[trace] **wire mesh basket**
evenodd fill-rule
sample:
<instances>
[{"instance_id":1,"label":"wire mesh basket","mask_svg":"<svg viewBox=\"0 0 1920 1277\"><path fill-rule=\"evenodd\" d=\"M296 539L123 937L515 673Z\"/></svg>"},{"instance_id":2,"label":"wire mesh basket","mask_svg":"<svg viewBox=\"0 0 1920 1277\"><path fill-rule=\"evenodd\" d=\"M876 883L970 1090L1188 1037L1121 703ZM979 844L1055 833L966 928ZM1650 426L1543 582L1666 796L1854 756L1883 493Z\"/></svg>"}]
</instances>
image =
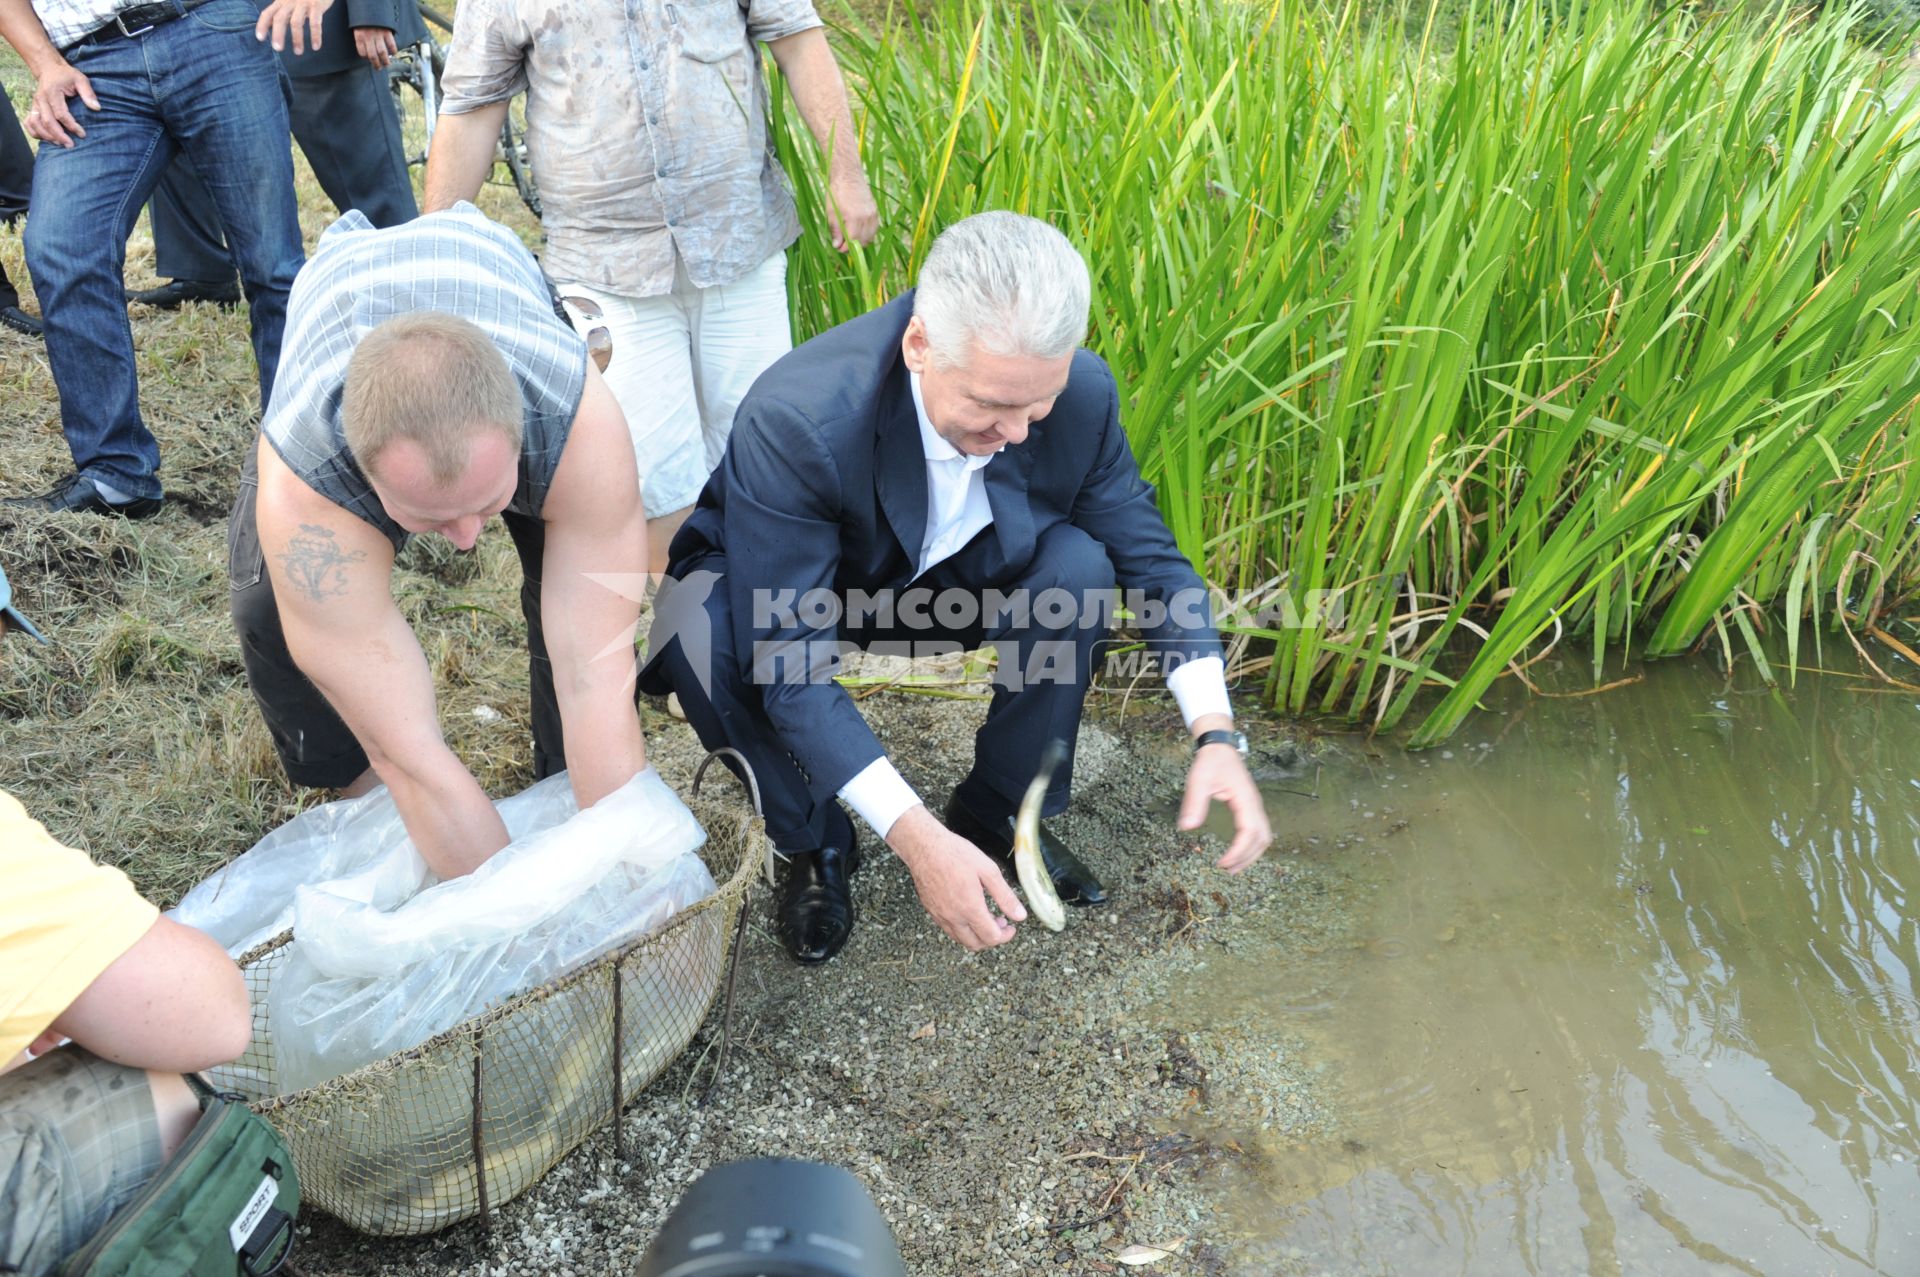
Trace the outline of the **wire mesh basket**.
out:
<instances>
[{"instance_id":1,"label":"wire mesh basket","mask_svg":"<svg viewBox=\"0 0 1920 1277\"><path fill-rule=\"evenodd\" d=\"M709 837L701 852L719 887L653 931L412 1048L316 1086L276 1097L273 1048L267 1016L267 989L290 955L290 931L241 956L254 1014L254 1042L240 1059L209 1074L215 1084L248 1096L289 1142L306 1200L361 1231L386 1237L427 1233L489 1211L524 1191L633 1099L684 1049L705 1018L737 953L742 908L757 869L769 862L763 822L756 813L701 798L697 776L690 805ZM615 1155L624 1156L616 1120Z\"/></svg>"}]
</instances>

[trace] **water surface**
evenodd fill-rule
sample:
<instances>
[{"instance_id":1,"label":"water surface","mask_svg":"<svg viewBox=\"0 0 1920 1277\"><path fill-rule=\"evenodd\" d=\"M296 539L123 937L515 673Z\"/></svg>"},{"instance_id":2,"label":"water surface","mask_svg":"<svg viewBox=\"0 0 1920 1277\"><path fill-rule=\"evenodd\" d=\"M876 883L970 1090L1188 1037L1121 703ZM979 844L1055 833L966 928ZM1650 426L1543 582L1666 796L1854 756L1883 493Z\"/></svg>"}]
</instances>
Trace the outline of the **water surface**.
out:
<instances>
[{"instance_id":1,"label":"water surface","mask_svg":"<svg viewBox=\"0 0 1920 1277\"><path fill-rule=\"evenodd\" d=\"M1357 933L1319 955L1275 937L1283 956L1213 961L1183 1014L1252 1017L1323 1062L1340 1115L1338 1137L1305 1145L1253 1132L1259 1158L1225 1188L1221 1224L1242 1235L1262 1272L1437 1274L1920 1274L1920 1061L1916 908L1920 903L1920 699L1829 676L1776 695L1694 664L1654 665L1637 686L1586 698L1506 700L1443 749L1410 755L1387 743L1336 739L1312 800L1279 791L1315 785L1310 774L1271 793L1280 843L1363 886Z\"/></svg>"}]
</instances>

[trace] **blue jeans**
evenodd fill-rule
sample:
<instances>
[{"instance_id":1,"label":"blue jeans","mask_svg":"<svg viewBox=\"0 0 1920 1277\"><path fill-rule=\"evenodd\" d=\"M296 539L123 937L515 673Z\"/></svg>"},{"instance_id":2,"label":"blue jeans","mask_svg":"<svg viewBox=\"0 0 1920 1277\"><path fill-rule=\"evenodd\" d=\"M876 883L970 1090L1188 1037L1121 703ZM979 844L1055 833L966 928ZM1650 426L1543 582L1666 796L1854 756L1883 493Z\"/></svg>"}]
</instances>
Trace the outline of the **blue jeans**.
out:
<instances>
[{"instance_id":1,"label":"blue jeans","mask_svg":"<svg viewBox=\"0 0 1920 1277\"><path fill-rule=\"evenodd\" d=\"M95 113L74 98L72 108L87 134L70 148L43 145L36 162L25 255L45 320L47 354L61 402L62 424L78 472L138 498L160 496L158 444L140 417L133 345L122 286L126 238L163 172L179 152L188 155L220 210L251 310L252 340L264 405L271 394L291 284L304 259L295 198L286 78L272 50L252 35L259 11L250 0L214 0L141 35L70 48L64 56L89 79L102 108Z\"/></svg>"},{"instance_id":2,"label":"blue jeans","mask_svg":"<svg viewBox=\"0 0 1920 1277\"><path fill-rule=\"evenodd\" d=\"M314 176L338 210L360 209L377 228L397 226L419 215L406 159L398 114L386 73L357 58L357 68L293 77L291 84L291 119L294 138L312 166ZM171 165L155 192L150 206L155 272L163 278L229 285L235 270L223 238L219 214L190 164L183 159Z\"/></svg>"}]
</instances>

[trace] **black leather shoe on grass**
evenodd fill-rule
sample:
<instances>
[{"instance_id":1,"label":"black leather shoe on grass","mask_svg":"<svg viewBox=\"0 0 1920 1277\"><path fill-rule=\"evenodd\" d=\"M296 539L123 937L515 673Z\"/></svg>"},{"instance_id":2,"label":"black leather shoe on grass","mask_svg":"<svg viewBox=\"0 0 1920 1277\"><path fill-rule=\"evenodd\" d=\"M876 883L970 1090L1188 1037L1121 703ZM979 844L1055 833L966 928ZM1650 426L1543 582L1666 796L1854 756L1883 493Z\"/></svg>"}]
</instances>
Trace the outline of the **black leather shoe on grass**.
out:
<instances>
[{"instance_id":1,"label":"black leather shoe on grass","mask_svg":"<svg viewBox=\"0 0 1920 1277\"><path fill-rule=\"evenodd\" d=\"M40 318L26 312L17 305L0 307L0 326L37 339L44 339L44 328Z\"/></svg>"},{"instance_id":2,"label":"black leather shoe on grass","mask_svg":"<svg viewBox=\"0 0 1920 1277\"><path fill-rule=\"evenodd\" d=\"M149 289L126 292L126 300L158 309L172 310L191 302L211 303L226 308L236 308L242 299L239 286L235 281L218 282L175 279Z\"/></svg>"},{"instance_id":3,"label":"black leather shoe on grass","mask_svg":"<svg viewBox=\"0 0 1920 1277\"><path fill-rule=\"evenodd\" d=\"M0 503L10 507L36 509L51 513L72 512L111 515L137 520L146 519L158 514L164 509L165 497L136 499L120 504L108 502L90 481L76 473L68 476L48 492L35 496L9 498Z\"/></svg>"},{"instance_id":4,"label":"black leather shoe on grass","mask_svg":"<svg viewBox=\"0 0 1920 1277\"><path fill-rule=\"evenodd\" d=\"M1062 903L1082 907L1103 904L1107 898L1107 893L1095 874L1042 824L1038 833L1042 858ZM950 831L966 838L997 861L1011 868L1014 819L1010 816L999 822L988 822L978 817L961 800L957 790L946 806L944 821Z\"/></svg>"},{"instance_id":5,"label":"black leather shoe on grass","mask_svg":"<svg viewBox=\"0 0 1920 1277\"><path fill-rule=\"evenodd\" d=\"M839 952L851 934L855 919L849 880L862 863L852 822L836 804L829 818L828 844L814 851L787 854L788 866L776 908L776 929L791 958L807 966L824 962Z\"/></svg>"}]
</instances>

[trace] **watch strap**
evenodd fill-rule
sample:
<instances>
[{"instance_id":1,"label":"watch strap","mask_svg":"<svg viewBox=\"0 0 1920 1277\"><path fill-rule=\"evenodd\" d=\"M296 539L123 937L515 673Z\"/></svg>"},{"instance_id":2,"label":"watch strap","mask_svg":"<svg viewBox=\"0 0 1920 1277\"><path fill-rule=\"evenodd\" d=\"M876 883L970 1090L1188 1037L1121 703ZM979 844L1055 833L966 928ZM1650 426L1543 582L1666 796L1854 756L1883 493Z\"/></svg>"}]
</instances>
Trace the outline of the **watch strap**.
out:
<instances>
[{"instance_id":1,"label":"watch strap","mask_svg":"<svg viewBox=\"0 0 1920 1277\"><path fill-rule=\"evenodd\" d=\"M1238 731L1229 729L1212 729L1199 734L1194 740L1194 748L1196 752L1201 748L1214 744L1224 744L1233 747L1237 752L1245 753L1242 736Z\"/></svg>"}]
</instances>

